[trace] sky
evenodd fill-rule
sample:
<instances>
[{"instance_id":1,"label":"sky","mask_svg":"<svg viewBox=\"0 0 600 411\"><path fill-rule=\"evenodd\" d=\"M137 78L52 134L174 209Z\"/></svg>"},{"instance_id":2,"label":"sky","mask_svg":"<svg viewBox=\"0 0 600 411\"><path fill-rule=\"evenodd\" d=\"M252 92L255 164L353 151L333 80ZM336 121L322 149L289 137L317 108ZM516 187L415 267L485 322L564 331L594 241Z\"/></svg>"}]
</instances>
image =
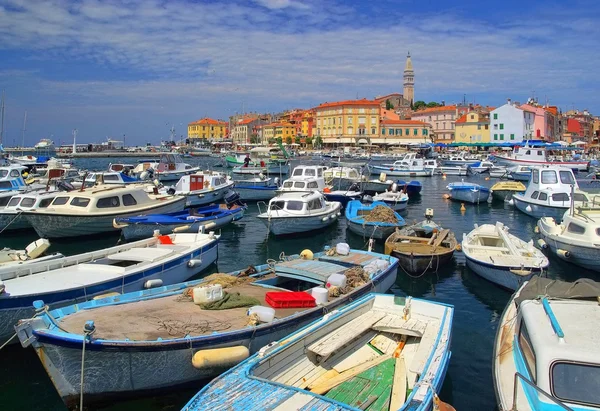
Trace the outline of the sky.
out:
<instances>
[{"instance_id":1,"label":"sky","mask_svg":"<svg viewBox=\"0 0 600 411\"><path fill-rule=\"evenodd\" d=\"M31 146L42 138L50 137L58 144L72 142L72 129L78 129L78 142L102 142L108 137L125 140L127 145L156 144L168 138L173 126L178 137L187 133L187 123L206 117L225 119L239 112L278 112L292 108L311 108L323 102L376 96L402 91L402 77L407 51L411 53L415 74L415 100L457 102L464 100L498 107L509 99L523 102L532 96L566 110L574 108L600 114L600 52L600 4L594 0L546 1L464 1L244 0L124 0L118 1L0 0L0 90L6 90L4 146L21 145L24 114L26 110L25 144Z\"/></svg>"}]
</instances>

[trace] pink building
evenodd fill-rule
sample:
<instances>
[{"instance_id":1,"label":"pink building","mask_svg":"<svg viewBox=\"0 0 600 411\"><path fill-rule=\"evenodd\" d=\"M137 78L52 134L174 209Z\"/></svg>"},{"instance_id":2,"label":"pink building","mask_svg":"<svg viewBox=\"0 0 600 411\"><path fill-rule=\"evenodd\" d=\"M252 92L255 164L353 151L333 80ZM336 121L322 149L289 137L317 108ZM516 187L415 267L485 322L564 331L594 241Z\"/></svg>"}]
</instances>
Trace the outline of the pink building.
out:
<instances>
[{"instance_id":1,"label":"pink building","mask_svg":"<svg viewBox=\"0 0 600 411\"><path fill-rule=\"evenodd\" d=\"M529 104L523 104L518 107L524 110L534 113L534 121L532 137L533 139L537 139L551 141L557 140L559 139L557 127L557 118L551 111L544 107L535 103Z\"/></svg>"}]
</instances>

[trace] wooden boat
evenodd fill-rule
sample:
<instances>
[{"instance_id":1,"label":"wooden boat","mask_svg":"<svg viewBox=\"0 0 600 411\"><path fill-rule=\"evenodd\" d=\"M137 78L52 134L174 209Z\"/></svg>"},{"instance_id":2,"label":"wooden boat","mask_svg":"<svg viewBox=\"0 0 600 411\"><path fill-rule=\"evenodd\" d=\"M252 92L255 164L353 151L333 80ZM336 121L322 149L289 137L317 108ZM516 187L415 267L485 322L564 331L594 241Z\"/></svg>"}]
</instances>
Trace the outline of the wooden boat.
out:
<instances>
[{"instance_id":1,"label":"wooden boat","mask_svg":"<svg viewBox=\"0 0 600 411\"><path fill-rule=\"evenodd\" d=\"M55 253L47 255L44 254L50 246L50 242L46 239L39 239L29 244L24 250L18 250L7 248L0 249L0 267L5 267L11 265L23 265L35 260L36 262L49 260L64 257L61 253Z\"/></svg>"},{"instance_id":2,"label":"wooden boat","mask_svg":"<svg viewBox=\"0 0 600 411\"><path fill-rule=\"evenodd\" d=\"M161 193L181 196L185 196L185 207L197 207L221 202L234 185L233 179L221 173L208 171L204 171L181 177L174 187L164 187L161 191Z\"/></svg>"},{"instance_id":3,"label":"wooden boat","mask_svg":"<svg viewBox=\"0 0 600 411\"><path fill-rule=\"evenodd\" d=\"M598 331L600 327L600 307L597 300L600 295L600 283L586 279L581 279L571 283L534 277L515 293L501 316L494 343L493 370L494 385L499 411L520 410L526 411L567 410L581 411L600 409L597 379L600 368L600 346L598 342Z\"/></svg>"},{"instance_id":4,"label":"wooden boat","mask_svg":"<svg viewBox=\"0 0 600 411\"><path fill-rule=\"evenodd\" d=\"M473 204L486 203L490 194L490 189L481 185L462 181L448 184L447 188L450 192L450 195L452 200L468 202Z\"/></svg>"},{"instance_id":5,"label":"wooden boat","mask_svg":"<svg viewBox=\"0 0 600 411\"><path fill-rule=\"evenodd\" d=\"M454 233L447 229L444 229L432 221L433 214L433 210L428 209L425 215L426 219L416 224L397 230L386 239L385 246L385 253L393 256L399 259L399 264L402 269L411 274L421 274L431 270L436 271L441 267L452 259L457 243Z\"/></svg>"},{"instance_id":6,"label":"wooden boat","mask_svg":"<svg viewBox=\"0 0 600 411\"><path fill-rule=\"evenodd\" d=\"M146 238L150 237L158 230L160 234L169 234L174 232L183 233L195 233L201 231L206 232L224 227L225 225L243 218L246 206L234 204L229 207L224 204L219 205L213 205L165 214L155 214L127 217L119 217L115 218L113 225L121 229L124 238L128 241L132 239Z\"/></svg>"},{"instance_id":7,"label":"wooden boat","mask_svg":"<svg viewBox=\"0 0 600 411\"><path fill-rule=\"evenodd\" d=\"M212 234L174 234L161 238L154 237L97 251L45 261L33 261L25 265L0 266L0 279L3 283L3 289L0 293L0 342L4 340L14 333L13 327L19 319L32 317L36 312L31 303L42 298L50 308L87 301L98 295L110 292L129 292L184 281L203 270L217 259L217 249L218 237Z\"/></svg>"},{"instance_id":8,"label":"wooden boat","mask_svg":"<svg viewBox=\"0 0 600 411\"><path fill-rule=\"evenodd\" d=\"M235 190L240 196L240 200L245 201L264 201L269 200L275 196L279 187L279 178L272 179L259 175L258 177L244 180L234 180L234 186Z\"/></svg>"},{"instance_id":9,"label":"wooden boat","mask_svg":"<svg viewBox=\"0 0 600 411\"><path fill-rule=\"evenodd\" d=\"M385 292L395 283L398 259L386 255L358 250L350 250L346 256L332 252L338 247L320 253L286 256L279 261L270 260L268 264L253 266L256 273L248 275L248 269L229 273L235 277L220 274L215 277L225 279L220 283L231 286L224 291L258 299L257 304L268 307L266 292L293 290L300 291L324 286L331 274L344 274L348 276L347 289L337 297L329 297L326 302L313 307L275 308L274 319L270 322L249 323L248 309L244 307L215 310L203 309L186 298L191 288L208 284L205 279L89 301L57 310L41 312L35 320L23 320L18 327L19 340L34 347L60 396L69 405L76 404L82 391L86 404L113 395L164 388L214 377L271 342L284 337L326 314L347 304L371 292ZM223 356L216 362L192 365L192 356L210 356L214 349L221 349ZM83 392L80 385L82 349L84 338L86 342ZM85 333L83 327L85 323L93 330Z\"/></svg>"},{"instance_id":10,"label":"wooden boat","mask_svg":"<svg viewBox=\"0 0 600 411\"><path fill-rule=\"evenodd\" d=\"M120 217L154 213L166 213L184 210L185 198L171 195L150 194L146 193L143 187L131 185L126 186L114 185L102 185L91 188L68 192L57 195L48 207L24 211L23 214L41 238L71 237L117 231L113 224L114 218Z\"/></svg>"},{"instance_id":11,"label":"wooden boat","mask_svg":"<svg viewBox=\"0 0 600 411\"><path fill-rule=\"evenodd\" d=\"M375 201L369 204L364 204L357 200L353 200L348 203L345 212L348 228L353 232L364 237L382 240L386 238L396 229L405 225L405 221L398 213L391 210L387 204L383 202ZM371 221L365 221L365 217L371 213L375 208L380 206L387 208L392 212L397 222Z\"/></svg>"},{"instance_id":12,"label":"wooden boat","mask_svg":"<svg viewBox=\"0 0 600 411\"><path fill-rule=\"evenodd\" d=\"M259 209L260 213L257 217L266 225L269 231L275 235L284 235L311 231L321 229L327 227L335 222L341 214L341 203L325 201L325 197L320 193L316 191L312 192L285 192L280 194L269 201L268 209L264 212Z\"/></svg>"},{"instance_id":13,"label":"wooden boat","mask_svg":"<svg viewBox=\"0 0 600 411\"><path fill-rule=\"evenodd\" d=\"M299 331L264 347L256 354L211 382L189 401L184 410L244 411L281 410L428 410L433 408L434 401L442 386L451 356L450 345L454 307L437 302L379 294L370 294L341 309L330 313Z\"/></svg>"},{"instance_id":14,"label":"wooden boat","mask_svg":"<svg viewBox=\"0 0 600 411\"><path fill-rule=\"evenodd\" d=\"M504 288L511 290L516 290L524 283L536 275L541 275L547 269L549 262L542 252L534 247L533 241L526 242L513 235L508 233L508 228L498 221L495 225L487 224L479 226L475 224L475 229L468 234L463 234L462 250L466 258L466 263L469 268L482 277Z\"/></svg>"},{"instance_id":15,"label":"wooden boat","mask_svg":"<svg viewBox=\"0 0 600 411\"><path fill-rule=\"evenodd\" d=\"M156 177L161 182L173 182L177 181L183 176L195 173L201 170L201 168L192 166L184 162L179 154L171 153L166 153L161 155L158 161L155 160L147 162L142 162L133 169L133 173L138 177L143 180Z\"/></svg>"},{"instance_id":16,"label":"wooden boat","mask_svg":"<svg viewBox=\"0 0 600 411\"><path fill-rule=\"evenodd\" d=\"M516 181L502 181L493 185L490 189L492 197L492 200L505 201L510 201L514 193L523 193L526 191L526 187L523 183Z\"/></svg>"},{"instance_id":17,"label":"wooden boat","mask_svg":"<svg viewBox=\"0 0 600 411\"><path fill-rule=\"evenodd\" d=\"M422 184L418 181L413 180L413 181L406 182L402 180L398 180L396 183L398 187L407 193L409 197L412 197L420 195L422 188Z\"/></svg>"}]
</instances>

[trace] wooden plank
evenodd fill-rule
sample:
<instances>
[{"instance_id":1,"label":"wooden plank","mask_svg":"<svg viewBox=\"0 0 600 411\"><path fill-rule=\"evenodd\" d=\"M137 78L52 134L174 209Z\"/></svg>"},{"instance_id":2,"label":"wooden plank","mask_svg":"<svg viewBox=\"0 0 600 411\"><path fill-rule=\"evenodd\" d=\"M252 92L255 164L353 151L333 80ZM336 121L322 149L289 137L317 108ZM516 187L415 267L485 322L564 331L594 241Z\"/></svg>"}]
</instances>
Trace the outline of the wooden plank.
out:
<instances>
[{"instance_id":1,"label":"wooden plank","mask_svg":"<svg viewBox=\"0 0 600 411\"><path fill-rule=\"evenodd\" d=\"M311 401L315 399L315 397L309 394L297 392L299 393L296 393L273 409L273 411L281 411L298 410L305 406Z\"/></svg>"},{"instance_id":2,"label":"wooden plank","mask_svg":"<svg viewBox=\"0 0 600 411\"><path fill-rule=\"evenodd\" d=\"M376 323L372 327L373 330L396 334L402 334L411 336L420 337L423 335L427 328L428 323L414 318L407 321L398 316L396 316L388 322L388 319L384 319L385 321Z\"/></svg>"},{"instance_id":3,"label":"wooden plank","mask_svg":"<svg viewBox=\"0 0 600 411\"><path fill-rule=\"evenodd\" d=\"M427 327L425 332L419 343L418 348L413 359L411 363L408 363L409 367L408 368L413 372L420 375L423 371L425 364L434 348L434 344L439 330L439 323L437 324L431 324Z\"/></svg>"},{"instance_id":4,"label":"wooden plank","mask_svg":"<svg viewBox=\"0 0 600 411\"><path fill-rule=\"evenodd\" d=\"M389 410L399 410L401 406L405 403L406 399L407 383L407 377L405 361L403 356L396 358L394 375L391 394Z\"/></svg>"},{"instance_id":5,"label":"wooden plank","mask_svg":"<svg viewBox=\"0 0 600 411\"><path fill-rule=\"evenodd\" d=\"M427 238L412 236L397 235L393 237L395 238L393 239L404 240L408 240L417 242L421 242L428 243L431 239L432 238Z\"/></svg>"},{"instance_id":6,"label":"wooden plank","mask_svg":"<svg viewBox=\"0 0 600 411\"><path fill-rule=\"evenodd\" d=\"M412 371L411 371L409 366L412 362L414 358L419 345L419 338L409 337L404 348L402 352L402 356L404 359L407 378L407 385L410 390L412 390L418 377L418 375Z\"/></svg>"},{"instance_id":7,"label":"wooden plank","mask_svg":"<svg viewBox=\"0 0 600 411\"><path fill-rule=\"evenodd\" d=\"M327 392L334 387L363 372L382 363L383 362L391 358L389 355L383 355L375 359L366 363L361 364L346 371L336 376L313 387L311 391L317 394L323 394Z\"/></svg>"},{"instance_id":8,"label":"wooden plank","mask_svg":"<svg viewBox=\"0 0 600 411\"><path fill-rule=\"evenodd\" d=\"M337 370L331 369L326 372L314 381L313 383L309 384L307 388L311 391L316 387L318 387L330 380L339 376L341 374L336 371Z\"/></svg>"},{"instance_id":9,"label":"wooden plank","mask_svg":"<svg viewBox=\"0 0 600 411\"><path fill-rule=\"evenodd\" d=\"M256 375L265 379L270 379L274 376L278 374L281 370L286 369L292 364L296 362L299 359L304 356L304 351L302 346L298 346L295 350L283 358L281 355L276 355L270 358L269 361L270 367L262 372L261 375Z\"/></svg>"},{"instance_id":10,"label":"wooden plank","mask_svg":"<svg viewBox=\"0 0 600 411\"><path fill-rule=\"evenodd\" d=\"M290 380L295 381L300 377L307 375L310 371L316 367L308 358L304 357L304 358L295 364L286 371L281 373L277 376L270 379L273 381L288 385L290 385Z\"/></svg>"},{"instance_id":11,"label":"wooden plank","mask_svg":"<svg viewBox=\"0 0 600 411\"><path fill-rule=\"evenodd\" d=\"M443 229L439 234L433 244L434 247L439 247L448 235L450 231L449 229Z\"/></svg>"},{"instance_id":12,"label":"wooden plank","mask_svg":"<svg viewBox=\"0 0 600 411\"><path fill-rule=\"evenodd\" d=\"M388 334L383 333L378 335L370 341L370 344L377 348L385 354L392 354L395 346L398 342Z\"/></svg>"},{"instance_id":13,"label":"wooden plank","mask_svg":"<svg viewBox=\"0 0 600 411\"><path fill-rule=\"evenodd\" d=\"M376 351L367 345L364 345L355 351L349 356L332 367L338 372L341 373L349 369L361 364L372 360L380 356Z\"/></svg>"},{"instance_id":14,"label":"wooden plank","mask_svg":"<svg viewBox=\"0 0 600 411\"><path fill-rule=\"evenodd\" d=\"M345 404L350 404L353 402L357 395L361 393L368 385L370 381L368 379L355 377L355 378L348 381L342 384L329 391L325 396Z\"/></svg>"}]
</instances>

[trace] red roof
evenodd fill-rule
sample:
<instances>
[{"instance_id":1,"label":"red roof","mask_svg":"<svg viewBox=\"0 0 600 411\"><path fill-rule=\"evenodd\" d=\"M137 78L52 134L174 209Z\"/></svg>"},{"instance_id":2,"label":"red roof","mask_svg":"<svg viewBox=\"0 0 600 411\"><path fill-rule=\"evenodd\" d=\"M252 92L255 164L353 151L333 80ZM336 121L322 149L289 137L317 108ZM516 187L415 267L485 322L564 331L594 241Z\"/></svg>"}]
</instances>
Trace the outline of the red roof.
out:
<instances>
[{"instance_id":1,"label":"red roof","mask_svg":"<svg viewBox=\"0 0 600 411\"><path fill-rule=\"evenodd\" d=\"M558 110L556 106L548 106L550 107L546 107L545 110L556 116L557 114L558 116Z\"/></svg>"},{"instance_id":2,"label":"red roof","mask_svg":"<svg viewBox=\"0 0 600 411\"><path fill-rule=\"evenodd\" d=\"M413 125L414 126L430 126L429 123L413 120L395 120L385 119L380 121L380 124L385 125L394 125L405 126L403 125L409 126Z\"/></svg>"},{"instance_id":3,"label":"red roof","mask_svg":"<svg viewBox=\"0 0 600 411\"><path fill-rule=\"evenodd\" d=\"M392 93L390 94L376 97L374 100L378 102L381 102L390 98L391 97L400 97L403 95L399 93Z\"/></svg>"},{"instance_id":4,"label":"red roof","mask_svg":"<svg viewBox=\"0 0 600 411\"><path fill-rule=\"evenodd\" d=\"M246 118L248 119L243 119L239 121L238 120L238 124L242 125L244 124L248 124L253 122L257 119L255 118Z\"/></svg>"},{"instance_id":5,"label":"red roof","mask_svg":"<svg viewBox=\"0 0 600 411\"><path fill-rule=\"evenodd\" d=\"M583 130L580 122L574 119L569 118L567 122L567 131L570 133L575 133L579 135L583 135Z\"/></svg>"},{"instance_id":6,"label":"red roof","mask_svg":"<svg viewBox=\"0 0 600 411\"><path fill-rule=\"evenodd\" d=\"M317 108L322 108L342 106L356 105L357 106L379 106L379 103L376 101L364 99L358 100L349 100L334 102L328 102L320 104Z\"/></svg>"},{"instance_id":7,"label":"red roof","mask_svg":"<svg viewBox=\"0 0 600 411\"><path fill-rule=\"evenodd\" d=\"M456 105L452 105L448 106L444 106L438 107L428 108L415 112L414 115L417 115L431 112L450 111L455 111L456 109Z\"/></svg>"},{"instance_id":8,"label":"red roof","mask_svg":"<svg viewBox=\"0 0 600 411\"><path fill-rule=\"evenodd\" d=\"M188 124L191 125L218 125L223 126L227 125L227 123L222 121L216 120L209 118L204 118Z\"/></svg>"},{"instance_id":9,"label":"red roof","mask_svg":"<svg viewBox=\"0 0 600 411\"><path fill-rule=\"evenodd\" d=\"M456 124L462 123L466 123L467 121L468 114L464 114L464 115L460 117L460 118L455 121Z\"/></svg>"}]
</instances>

